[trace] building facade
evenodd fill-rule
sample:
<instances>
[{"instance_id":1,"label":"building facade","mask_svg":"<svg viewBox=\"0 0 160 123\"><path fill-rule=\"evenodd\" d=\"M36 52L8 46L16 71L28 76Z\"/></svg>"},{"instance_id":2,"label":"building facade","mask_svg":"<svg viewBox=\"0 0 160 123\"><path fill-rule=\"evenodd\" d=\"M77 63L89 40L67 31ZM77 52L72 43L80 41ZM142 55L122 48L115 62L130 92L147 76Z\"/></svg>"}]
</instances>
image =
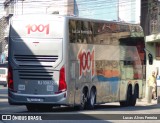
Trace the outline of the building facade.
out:
<instances>
[{"instance_id":1,"label":"building facade","mask_svg":"<svg viewBox=\"0 0 160 123\"><path fill-rule=\"evenodd\" d=\"M145 36L145 40L146 50L145 48L146 54L146 78L148 81L149 76L153 73L151 72L154 71L156 72L157 83L157 86L160 86L160 13L160 4L159 0L142 0L141 8L141 26L143 27ZM153 63L149 62L150 57L149 56L148 54L151 54L153 58ZM146 87L146 89L146 94L148 91Z\"/></svg>"},{"instance_id":2,"label":"building facade","mask_svg":"<svg viewBox=\"0 0 160 123\"><path fill-rule=\"evenodd\" d=\"M8 25L8 21L6 17L2 17L0 20L0 64L5 62L6 60L7 55L8 57L8 48L7 50L8 46L8 35L6 34L7 30L6 30Z\"/></svg>"},{"instance_id":3,"label":"building facade","mask_svg":"<svg viewBox=\"0 0 160 123\"><path fill-rule=\"evenodd\" d=\"M5 4L5 8L6 12L11 12L15 15L28 14L56 14L65 15L69 15L73 14L73 12L74 0L57 0L53 1L39 0L34 1L36 0L7 0L3 3Z\"/></svg>"}]
</instances>

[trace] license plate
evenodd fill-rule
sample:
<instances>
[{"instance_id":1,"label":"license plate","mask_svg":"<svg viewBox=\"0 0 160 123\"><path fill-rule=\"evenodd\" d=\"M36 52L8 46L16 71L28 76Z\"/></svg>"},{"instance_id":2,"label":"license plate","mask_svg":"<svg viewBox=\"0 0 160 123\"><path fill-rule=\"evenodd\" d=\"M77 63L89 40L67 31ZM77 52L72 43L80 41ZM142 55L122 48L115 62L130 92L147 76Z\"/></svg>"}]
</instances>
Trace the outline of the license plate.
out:
<instances>
[{"instance_id":1,"label":"license plate","mask_svg":"<svg viewBox=\"0 0 160 123\"><path fill-rule=\"evenodd\" d=\"M43 102L45 100L41 98L27 98L27 101L30 102Z\"/></svg>"}]
</instances>

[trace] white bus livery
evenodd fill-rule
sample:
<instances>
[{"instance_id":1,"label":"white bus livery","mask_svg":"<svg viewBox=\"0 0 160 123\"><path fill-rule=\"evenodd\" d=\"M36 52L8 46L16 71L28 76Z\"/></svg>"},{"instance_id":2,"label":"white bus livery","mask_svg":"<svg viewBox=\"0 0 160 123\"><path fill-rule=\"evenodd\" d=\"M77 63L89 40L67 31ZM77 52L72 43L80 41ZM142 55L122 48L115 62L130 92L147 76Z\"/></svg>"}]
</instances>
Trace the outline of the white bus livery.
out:
<instances>
[{"instance_id":1,"label":"white bus livery","mask_svg":"<svg viewBox=\"0 0 160 123\"><path fill-rule=\"evenodd\" d=\"M75 17L52 15L19 15L13 17L10 21L8 67L8 100L11 105L25 105L29 111L43 110L50 109L54 106L60 106L62 105L79 107L81 109L93 109L96 104L101 104L109 102L120 102L120 106L135 106L137 98L143 98L143 87L145 80L145 61L144 42L143 29L138 25L116 22L87 19Z\"/></svg>"}]
</instances>

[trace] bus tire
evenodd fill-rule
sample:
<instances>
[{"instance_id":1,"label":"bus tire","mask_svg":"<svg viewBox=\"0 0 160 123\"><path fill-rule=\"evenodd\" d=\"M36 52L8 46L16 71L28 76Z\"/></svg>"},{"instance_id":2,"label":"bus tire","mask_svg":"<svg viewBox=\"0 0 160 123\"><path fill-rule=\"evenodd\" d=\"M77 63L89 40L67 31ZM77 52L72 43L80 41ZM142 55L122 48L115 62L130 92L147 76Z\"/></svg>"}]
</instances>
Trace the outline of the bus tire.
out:
<instances>
[{"instance_id":1,"label":"bus tire","mask_svg":"<svg viewBox=\"0 0 160 123\"><path fill-rule=\"evenodd\" d=\"M4 87L7 87L7 84L4 84Z\"/></svg>"},{"instance_id":2,"label":"bus tire","mask_svg":"<svg viewBox=\"0 0 160 123\"><path fill-rule=\"evenodd\" d=\"M130 105L133 106L137 105L136 104L136 102L138 95L137 97L138 93L138 90L135 86L134 93L132 96L132 99L130 100L132 100Z\"/></svg>"},{"instance_id":3,"label":"bus tire","mask_svg":"<svg viewBox=\"0 0 160 123\"><path fill-rule=\"evenodd\" d=\"M132 97L132 92L131 87L128 87L126 100L124 101L120 101L120 106L125 107L130 106L131 105Z\"/></svg>"},{"instance_id":4,"label":"bus tire","mask_svg":"<svg viewBox=\"0 0 160 123\"><path fill-rule=\"evenodd\" d=\"M126 101L120 101L120 105L121 107L125 107L126 105Z\"/></svg>"},{"instance_id":5,"label":"bus tire","mask_svg":"<svg viewBox=\"0 0 160 123\"><path fill-rule=\"evenodd\" d=\"M87 100L87 95L85 91L83 90L81 97L81 101L79 106L79 110L84 110L86 108Z\"/></svg>"},{"instance_id":6,"label":"bus tire","mask_svg":"<svg viewBox=\"0 0 160 123\"><path fill-rule=\"evenodd\" d=\"M88 101L88 108L90 109L94 109L95 108L96 98L96 93L95 89L91 89L90 95Z\"/></svg>"}]
</instances>

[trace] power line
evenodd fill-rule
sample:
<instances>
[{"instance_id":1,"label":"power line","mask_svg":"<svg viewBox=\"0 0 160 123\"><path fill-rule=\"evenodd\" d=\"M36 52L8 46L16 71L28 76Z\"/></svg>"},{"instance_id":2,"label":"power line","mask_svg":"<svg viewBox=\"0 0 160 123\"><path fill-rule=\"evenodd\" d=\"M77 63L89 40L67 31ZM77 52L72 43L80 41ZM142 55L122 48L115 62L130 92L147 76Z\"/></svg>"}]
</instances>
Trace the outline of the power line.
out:
<instances>
[{"instance_id":1,"label":"power line","mask_svg":"<svg viewBox=\"0 0 160 123\"><path fill-rule=\"evenodd\" d=\"M95 8L101 9L105 7L105 8L112 8L117 5L111 5L111 6L107 6L105 5L104 4L102 5L102 4L100 4L95 6L94 4L93 6L90 6L91 8L87 9L88 7L86 7L87 8L83 7L83 8L85 8L85 9L80 9L81 11L86 11L86 10L94 10ZM120 5L125 5L126 6L126 5L129 5L136 2L130 2L130 3L125 2L125 4L124 3L119 4L119 7ZM32 7L31 6L29 8L49 7L45 5L45 6L44 5L38 6L37 7ZM64 7L64 6L60 5L58 7L60 7L61 6ZM24 6L25 7L25 5ZM53 7L55 7L53 6ZM104 6L102 7L102 6ZM51 7L52 7L52 6ZM91 9L92 8L92 9Z\"/></svg>"},{"instance_id":2,"label":"power line","mask_svg":"<svg viewBox=\"0 0 160 123\"><path fill-rule=\"evenodd\" d=\"M126 0L121 1L123 0L121 0L120 4L118 1L110 2L106 2L106 0L99 1L95 0L91 0L93 1L90 1L90 3L96 3L102 5L106 4L104 3L110 3L106 6L110 5L109 6L111 5L112 6L115 4L120 5L124 3L131 3L131 1L127 2L126 1ZM56 6L56 3L52 3L50 2L60 1L58 0L53 0L55 1L51 0L53 1L45 1L46 2L42 1L23 1L23 4L30 3L48 3L49 2L50 5L55 4ZM76 3L72 2L68 4L59 4L59 6L64 6L73 5ZM78 5L82 5L87 3L88 5L88 2L86 1L85 1L78 2ZM19 0L18 3L22 3L22 1L20 2ZM132 1L133 4L133 2L136 3L136 1ZM15 4L17 3L12 3ZM144 2L143 3L144 5Z\"/></svg>"},{"instance_id":3,"label":"power line","mask_svg":"<svg viewBox=\"0 0 160 123\"><path fill-rule=\"evenodd\" d=\"M113 8L113 6L117 6L116 5L110 2L106 2L110 4L106 6L106 5L102 7L103 6L100 6L105 4L100 2L103 2L101 1L92 0L96 2L96 3L100 3L98 5L90 7L93 9L82 9L79 11L85 11L83 12L93 10L97 8L98 9L100 10L104 8L104 7L107 8ZM120 3L119 4L119 5L128 5L134 2L129 1L131 2L126 2L126 0ZM44 6L31 7L29 8L34 8L45 7L49 7L47 6L46 6L42 5ZM61 4L58 6L63 6L68 4ZM123 11L129 10L133 10L133 8L131 9L126 9ZM37 1L29 2L28 0L28 3L38 2ZM85 4L88 2L84 1L83 0L83 5L85 2ZM111 13L117 13L115 12L108 12ZM104 14L108 14L106 11ZM69 5L73 4L74 3L70 3ZM81 4L78 5L82 5L82 1ZM114 2L117 3L118 5L118 3L119 2ZM99 13L102 14L104 13ZM25 2L24 3L25 5Z\"/></svg>"},{"instance_id":4,"label":"power line","mask_svg":"<svg viewBox=\"0 0 160 123\"><path fill-rule=\"evenodd\" d=\"M115 1L111 3L111 2L106 2L106 0L98 1L97 0L92 0L92 3L93 3L93 1L96 1L94 3L96 2L96 3L98 3L98 6L96 5L96 6L91 5L90 7L92 7L94 9L95 7L101 7L101 6L109 7L110 6L110 7L116 6L116 4L120 6L120 5L125 5L126 4L127 5L127 4L135 3L135 1L132 2L130 1L130 2L126 2L126 0L124 0L123 2L121 1L121 3L118 3L117 1L116 2ZM27 2L23 2L24 5L23 6L25 6L25 4L32 3L36 2L37 3L37 2L39 3L39 2L43 2L44 3L44 1L27 1ZM67 4L58 4L58 6L63 6L64 7L65 6L73 5L74 3L71 3L67 5ZM84 4L85 3L85 4L89 2L86 2L87 1L79 2L79 5L82 5L82 3ZM104 3L102 3L102 1L104 2L105 1L105 3L110 3L111 4L105 5ZM49 7L45 5L45 6L44 5L42 6L41 7ZM50 1L46 1L45 3ZM115 5L114 2L116 3ZM56 0L57 2L58 0ZM51 0L50 2L52 2ZM54 0L55 3L55 0ZM53 4L53 3L50 3ZM40 7L40 6L37 6ZM36 7L33 7L36 8ZM56 5L56 4L55 4ZM52 6L51 6L52 7ZM82 9L81 10L82 10ZM86 9L85 10L86 10Z\"/></svg>"},{"instance_id":5,"label":"power line","mask_svg":"<svg viewBox=\"0 0 160 123\"><path fill-rule=\"evenodd\" d=\"M125 3L129 3L131 2L126 2L126 0L121 1L121 3L116 2L118 1L110 2L106 2L106 0L99 1L95 0L93 0L89 2L91 3L89 4L93 3L103 5L106 3L110 3L108 5L120 4L118 5ZM33 4L37 3L35 4L40 3L48 3L50 5L54 4L53 5L55 4L56 5L55 1L58 1L59 3L59 0L55 0L53 1L23 1L23 4L26 4L31 3L31 4L35 3ZM68 4L59 4L58 2L59 6L64 6L73 5L76 3L72 2ZM79 2L78 1L78 5L88 4L88 2L86 1L81 2L83 1ZM19 1L18 3L22 3L22 2ZM132 3L135 2L134 0ZM16 4L15 2L14 4ZM52 3L53 2L55 3Z\"/></svg>"},{"instance_id":6,"label":"power line","mask_svg":"<svg viewBox=\"0 0 160 123\"><path fill-rule=\"evenodd\" d=\"M87 8L83 9L85 8L79 10L81 11L85 11L98 9L99 10L106 8L106 9L111 8L113 8L113 6L108 6L102 5L104 6L98 5L99 6L95 5L97 6L92 6L92 7L88 9ZM47 7L45 6L42 5L42 6L33 7L32 5L32 7L30 6L29 8L34 8ZM126 6L131 4L133 2L129 3L122 4ZM25 7L25 6L24 5L24 7ZM59 6L58 5L58 7L59 7ZM129 9L128 8L128 10L129 10Z\"/></svg>"},{"instance_id":7,"label":"power line","mask_svg":"<svg viewBox=\"0 0 160 123\"><path fill-rule=\"evenodd\" d=\"M106 2L106 0L99 1L95 0L91 0L93 1L90 1L90 3L88 2L84 1L86 2L78 2L78 5L88 4L89 3L90 6L92 3L100 5L98 4L103 5L106 3L110 3L106 6L110 5L108 6L112 5L113 7L114 4L118 4L116 5L120 4L118 5L125 3L131 3L131 2L126 2L126 0L122 1L120 2L122 3L116 2ZM72 2L68 4L62 4L58 3L59 6L65 6L76 5L74 4L76 3ZM31 2L33 1L26 1L28 2L23 2L25 5L25 3L29 3L34 4L32 3L37 3L37 1ZM56 4L55 0L54 3L50 3L52 6L52 4L55 5L56 5ZM43 3L47 3L43 1L42 4ZM38 2L39 3L41 3L41 2L42 1ZM134 2L136 1L133 1L132 4ZM57 0L57 1L58 1L59 0Z\"/></svg>"}]
</instances>

